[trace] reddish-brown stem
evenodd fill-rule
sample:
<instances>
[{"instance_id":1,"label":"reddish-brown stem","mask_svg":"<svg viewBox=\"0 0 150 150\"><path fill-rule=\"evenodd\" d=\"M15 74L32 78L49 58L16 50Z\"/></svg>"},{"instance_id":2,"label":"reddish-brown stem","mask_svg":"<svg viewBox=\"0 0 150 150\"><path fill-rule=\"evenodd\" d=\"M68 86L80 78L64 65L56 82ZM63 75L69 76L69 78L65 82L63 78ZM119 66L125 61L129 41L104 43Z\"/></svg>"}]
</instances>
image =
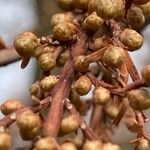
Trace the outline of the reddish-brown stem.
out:
<instances>
[{"instance_id":1,"label":"reddish-brown stem","mask_svg":"<svg viewBox=\"0 0 150 150\"><path fill-rule=\"evenodd\" d=\"M42 109L47 108L50 104L50 99L48 96L46 99L42 100L39 106L35 106L29 107L30 106L23 107L6 116L2 119L0 121L0 127L2 127L6 128L14 122L16 121L18 115L23 112L27 110L30 110L36 113L36 112L40 112Z\"/></svg>"},{"instance_id":2,"label":"reddish-brown stem","mask_svg":"<svg viewBox=\"0 0 150 150\"><path fill-rule=\"evenodd\" d=\"M97 140L98 139L96 135L94 133L92 129L93 128L91 128L86 124L85 120L81 117L79 113L73 105L71 104L69 99L66 99L65 102L65 106L66 108L69 112L70 113L76 116L80 123L80 127L88 140Z\"/></svg>"},{"instance_id":3,"label":"reddish-brown stem","mask_svg":"<svg viewBox=\"0 0 150 150\"><path fill-rule=\"evenodd\" d=\"M24 57L23 58L23 59L21 63L21 69L25 69L29 63L30 61L30 56L28 55Z\"/></svg>"}]
</instances>

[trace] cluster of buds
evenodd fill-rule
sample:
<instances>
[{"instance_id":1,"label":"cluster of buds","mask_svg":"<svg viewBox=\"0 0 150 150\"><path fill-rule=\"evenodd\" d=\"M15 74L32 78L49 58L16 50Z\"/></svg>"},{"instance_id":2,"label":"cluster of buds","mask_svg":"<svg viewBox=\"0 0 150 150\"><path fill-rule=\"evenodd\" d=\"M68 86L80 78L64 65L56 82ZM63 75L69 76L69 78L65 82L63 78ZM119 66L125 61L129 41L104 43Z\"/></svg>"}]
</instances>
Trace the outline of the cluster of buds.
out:
<instances>
[{"instance_id":1,"label":"cluster of buds","mask_svg":"<svg viewBox=\"0 0 150 150\"><path fill-rule=\"evenodd\" d=\"M32 32L25 32L20 34L14 41L14 46L19 55L23 58L22 65L26 62L25 67L32 56L36 58L42 73L41 79L31 85L29 89L33 105L27 107L17 100L8 100L1 105L1 110L5 117L0 120L0 144L0 150L10 150L11 146L11 135L7 132L10 125L16 121L22 139L26 141L32 141L32 146L28 149L41 150L76 150L80 149L87 150L122 150L119 145L112 143L111 139L112 129L117 126L123 118L128 130L137 134L138 138L133 140L135 145L135 150L150 150L149 136L146 132L144 123L148 120L142 111L150 108L150 94L149 90L150 82L150 65L145 66L141 72L141 78L128 52L132 52L142 47L144 38L138 31L143 28L147 19L150 14L150 0L134 0L130 2L129 0L58 0L58 5L64 11L54 14L51 19L52 34L45 37L37 38ZM84 119L88 110L92 110L89 125ZM129 75L134 82L128 84ZM92 98L87 100L87 95L92 93ZM57 67L59 71L54 72L53 69Z\"/></svg>"}]
</instances>

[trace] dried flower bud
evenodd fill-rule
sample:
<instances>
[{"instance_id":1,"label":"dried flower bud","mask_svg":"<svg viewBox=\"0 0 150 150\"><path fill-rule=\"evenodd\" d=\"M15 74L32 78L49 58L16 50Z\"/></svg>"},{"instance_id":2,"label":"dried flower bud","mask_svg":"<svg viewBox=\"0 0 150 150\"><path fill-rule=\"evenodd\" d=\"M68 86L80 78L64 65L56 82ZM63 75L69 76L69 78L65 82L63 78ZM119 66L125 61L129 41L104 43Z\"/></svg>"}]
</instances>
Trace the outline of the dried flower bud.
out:
<instances>
[{"instance_id":1,"label":"dried flower bud","mask_svg":"<svg viewBox=\"0 0 150 150\"><path fill-rule=\"evenodd\" d=\"M40 85L43 90L45 91L49 91L55 86L58 81L57 77L53 75L49 75L51 76L46 77L40 81Z\"/></svg>"},{"instance_id":2,"label":"dried flower bud","mask_svg":"<svg viewBox=\"0 0 150 150\"><path fill-rule=\"evenodd\" d=\"M32 33L30 32L25 32L21 34L15 39L14 44L14 46L19 55L25 57L23 56L29 55L33 54L32 53L36 48L39 44L38 41L37 37Z\"/></svg>"},{"instance_id":3,"label":"dried flower bud","mask_svg":"<svg viewBox=\"0 0 150 150\"><path fill-rule=\"evenodd\" d=\"M64 10L70 10L74 9L74 0L58 0L59 7Z\"/></svg>"},{"instance_id":4,"label":"dried flower bud","mask_svg":"<svg viewBox=\"0 0 150 150\"><path fill-rule=\"evenodd\" d=\"M63 134L67 134L75 131L78 129L80 124L79 121L75 115L69 115L65 117L64 117L61 123L61 131Z\"/></svg>"},{"instance_id":5,"label":"dried flower bud","mask_svg":"<svg viewBox=\"0 0 150 150\"><path fill-rule=\"evenodd\" d=\"M96 11L97 7L97 2L99 1L95 0L90 0L88 6L88 12L91 13L95 11Z\"/></svg>"},{"instance_id":6,"label":"dried flower bud","mask_svg":"<svg viewBox=\"0 0 150 150\"><path fill-rule=\"evenodd\" d=\"M142 76L146 84L150 85L150 65L145 66L142 70Z\"/></svg>"},{"instance_id":7,"label":"dried flower bud","mask_svg":"<svg viewBox=\"0 0 150 150\"><path fill-rule=\"evenodd\" d=\"M55 54L53 53L44 53L46 54L42 54L39 58L38 60L40 68L45 71L49 71L53 69L56 65L56 61Z\"/></svg>"},{"instance_id":8,"label":"dried flower bud","mask_svg":"<svg viewBox=\"0 0 150 150\"><path fill-rule=\"evenodd\" d=\"M100 141L95 140L93 141L86 141L83 146L83 150L101 150L102 148L102 143L100 143Z\"/></svg>"},{"instance_id":9,"label":"dried flower bud","mask_svg":"<svg viewBox=\"0 0 150 150\"><path fill-rule=\"evenodd\" d=\"M127 96L129 100L130 105L133 109L138 110L144 110L150 108L150 95L149 91L148 91L145 89L142 90L138 89L137 90L133 90L129 92Z\"/></svg>"},{"instance_id":10,"label":"dried flower bud","mask_svg":"<svg viewBox=\"0 0 150 150\"><path fill-rule=\"evenodd\" d=\"M73 40L74 37L77 31L77 29L75 25L71 23L67 22L62 22L64 23L60 23L56 25L55 26L53 29L53 35L54 39L61 41L68 41Z\"/></svg>"},{"instance_id":11,"label":"dried flower bud","mask_svg":"<svg viewBox=\"0 0 150 150\"><path fill-rule=\"evenodd\" d=\"M124 55L124 50L120 47L115 46L111 45L110 45L105 52L103 58L103 60L106 64L107 65L111 67L118 68L124 63L124 58L125 60Z\"/></svg>"},{"instance_id":12,"label":"dried flower bud","mask_svg":"<svg viewBox=\"0 0 150 150\"><path fill-rule=\"evenodd\" d=\"M139 49L143 44L143 38L139 33L134 30L130 29L126 29L121 33L120 38L121 42L130 49L128 50L131 51Z\"/></svg>"},{"instance_id":13,"label":"dried flower bud","mask_svg":"<svg viewBox=\"0 0 150 150\"><path fill-rule=\"evenodd\" d=\"M16 110L20 109L22 106L23 108L23 104L20 102L22 101L11 99L6 101L1 105L1 112L5 115L7 115L11 113Z\"/></svg>"},{"instance_id":14,"label":"dried flower bud","mask_svg":"<svg viewBox=\"0 0 150 150\"><path fill-rule=\"evenodd\" d=\"M140 139L138 142L137 146L136 146L135 150L149 150L150 148L150 142L148 140L144 139Z\"/></svg>"},{"instance_id":15,"label":"dried flower bud","mask_svg":"<svg viewBox=\"0 0 150 150\"><path fill-rule=\"evenodd\" d=\"M149 0L133 0L133 3L139 5L145 4L149 2Z\"/></svg>"},{"instance_id":16,"label":"dried flower bud","mask_svg":"<svg viewBox=\"0 0 150 150\"><path fill-rule=\"evenodd\" d=\"M93 13L86 17L83 23L83 27L88 30L92 31L96 31L102 26L104 22L103 19L102 20L99 16L98 17L96 12L93 12Z\"/></svg>"},{"instance_id":17,"label":"dried flower bud","mask_svg":"<svg viewBox=\"0 0 150 150\"><path fill-rule=\"evenodd\" d=\"M110 99L110 94L109 90L106 89L100 86L96 88L93 94L94 102L95 103L99 105L103 105L107 104Z\"/></svg>"},{"instance_id":18,"label":"dried flower bud","mask_svg":"<svg viewBox=\"0 0 150 150\"><path fill-rule=\"evenodd\" d=\"M17 118L17 124L19 128L20 134L23 140L30 140L34 138L39 133L41 126L41 122L39 116L35 115L34 113L29 110L26 111L21 113Z\"/></svg>"},{"instance_id":19,"label":"dried flower bud","mask_svg":"<svg viewBox=\"0 0 150 150\"><path fill-rule=\"evenodd\" d=\"M41 45L37 47L33 52L33 56L38 59L39 59L39 57L43 54L50 53L54 53L55 51L55 47L53 46L47 46Z\"/></svg>"},{"instance_id":20,"label":"dried flower bud","mask_svg":"<svg viewBox=\"0 0 150 150\"><path fill-rule=\"evenodd\" d=\"M67 143L63 143L61 146L61 150L77 150L76 146L72 143L68 142Z\"/></svg>"},{"instance_id":21,"label":"dried flower bud","mask_svg":"<svg viewBox=\"0 0 150 150\"><path fill-rule=\"evenodd\" d=\"M124 15L124 5L123 0L97 0L97 12L100 17L105 19L116 18L122 18Z\"/></svg>"},{"instance_id":22,"label":"dried flower bud","mask_svg":"<svg viewBox=\"0 0 150 150\"><path fill-rule=\"evenodd\" d=\"M88 5L90 0L75 0L75 3L74 1L75 6L77 9L86 10L88 9Z\"/></svg>"},{"instance_id":23,"label":"dried flower bud","mask_svg":"<svg viewBox=\"0 0 150 150\"><path fill-rule=\"evenodd\" d=\"M132 7L128 10L127 15L127 20L134 30L135 29L140 29L144 26L145 22L145 17L142 10L140 8L136 7Z\"/></svg>"},{"instance_id":24,"label":"dried flower bud","mask_svg":"<svg viewBox=\"0 0 150 150\"><path fill-rule=\"evenodd\" d=\"M88 93L91 89L92 88L92 84L90 80L87 76L82 76L75 82L74 87L74 88L79 95L84 95L88 94Z\"/></svg>"},{"instance_id":25,"label":"dried flower bud","mask_svg":"<svg viewBox=\"0 0 150 150\"><path fill-rule=\"evenodd\" d=\"M83 72L87 71L87 70L89 66L89 62L86 61L86 56L82 55L78 55L80 56L75 57L74 62L74 67L75 71L79 72Z\"/></svg>"},{"instance_id":26,"label":"dried flower bud","mask_svg":"<svg viewBox=\"0 0 150 150\"><path fill-rule=\"evenodd\" d=\"M83 137L79 136L75 136L72 140L72 141L76 146L77 147L79 148L80 147L83 145L83 139L84 141Z\"/></svg>"},{"instance_id":27,"label":"dried flower bud","mask_svg":"<svg viewBox=\"0 0 150 150\"><path fill-rule=\"evenodd\" d=\"M60 23L64 24L62 23L66 22L71 22L69 23L73 22L73 14L71 12L67 12L65 13L57 13L52 16L51 21L51 26L53 27Z\"/></svg>"},{"instance_id":28,"label":"dried flower bud","mask_svg":"<svg viewBox=\"0 0 150 150\"><path fill-rule=\"evenodd\" d=\"M0 150L10 150L11 148L11 138L9 134L5 132L1 132L0 135Z\"/></svg>"},{"instance_id":29,"label":"dried flower bud","mask_svg":"<svg viewBox=\"0 0 150 150\"><path fill-rule=\"evenodd\" d=\"M117 116L119 112L119 110L117 106L113 105L110 105L106 106L104 110L105 110L105 114L111 119L115 119Z\"/></svg>"},{"instance_id":30,"label":"dried flower bud","mask_svg":"<svg viewBox=\"0 0 150 150\"><path fill-rule=\"evenodd\" d=\"M63 66L64 66L70 56L70 54L69 50L66 50L62 53L61 54L57 60L58 64L58 65Z\"/></svg>"},{"instance_id":31,"label":"dried flower bud","mask_svg":"<svg viewBox=\"0 0 150 150\"><path fill-rule=\"evenodd\" d=\"M110 143L105 143L107 144L103 144L102 150L121 150L121 149L118 145Z\"/></svg>"},{"instance_id":32,"label":"dried flower bud","mask_svg":"<svg viewBox=\"0 0 150 150\"><path fill-rule=\"evenodd\" d=\"M35 144L35 150L56 150L57 148L57 144L54 138L49 136L48 137L44 137L44 138L38 140Z\"/></svg>"},{"instance_id":33,"label":"dried flower bud","mask_svg":"<svg viewBox=\"0 0 150 150\"><path fill-rule=\"evenodd\" d=\"M106 46L106 45L103 40L103 38L96 38L93 44L93 48L94 50L98 50L105 46Z\"/></svg>"},{"instance_id":34,"label":"dried flower bud","mask_svg":"<svg viewBox=\"0 0 150 150\"><path fill-rule=\"evenodd\" d=\"M150 2L147 3L142 5L137 6L141 8L145 16L146 16L150 15Z\"/></svg>"},{"instance_id":35,"label":"dried flower bud","mask_svg":"<svg viewBox=\"0 0 150 150\"><path fill-rule=\"evenodd\" d=\"M41 90L39 84L39 82L35 82L35 83L31 85L29 90L32 96L33 95L37 95Z\"/></svg>"}]
</instances>

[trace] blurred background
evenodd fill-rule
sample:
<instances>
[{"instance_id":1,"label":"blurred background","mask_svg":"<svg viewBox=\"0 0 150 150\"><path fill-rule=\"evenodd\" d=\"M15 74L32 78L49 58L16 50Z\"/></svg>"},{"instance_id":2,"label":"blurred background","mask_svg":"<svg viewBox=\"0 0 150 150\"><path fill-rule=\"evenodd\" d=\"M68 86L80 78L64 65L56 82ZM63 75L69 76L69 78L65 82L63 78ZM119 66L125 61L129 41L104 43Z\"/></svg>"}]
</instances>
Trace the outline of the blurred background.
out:
<instances>
[{"instance_id":1,"label":"blurred background","mask_svg":"<svg viewBox=\"0 0 150 150\"><path fill-rule=\"evenodd\" d=\"M55 0L0 0L0 35L6 42L7 45L12 45L15 37L20 33L26 31L30 31L35 32L37 36L46 35L50 34L51 30L50 25L50 21L51 15L59 10L56 4ZM30 63L26 69L22 70L20 68L20 61L11 64L0 68L0 104L7 99L12 98L21 99L24 103L29 104L30 102L29 87L36 79L38 72L36 65L36 61L32 59ZM135 52L131 55L138 69L141 70L142 66L150 63L150 53L149 49L150 45L150 25L144 29L142 33L145 39L143 47L139 50ZM123 149L127 149L129 150L131 146L128 143L134 136L127 131L123 125L115 131L117 131L114 137L114 141L119 142L123 147ZM21 140L17 138L13 138L14 145L18 146L22 146ZM18 133L17 129L13 127L12 134L16 136ZM0 114L0 117L2 117L2 114ZM150 124L148 125L150 130Z\"/></svg>"}]
</instances>

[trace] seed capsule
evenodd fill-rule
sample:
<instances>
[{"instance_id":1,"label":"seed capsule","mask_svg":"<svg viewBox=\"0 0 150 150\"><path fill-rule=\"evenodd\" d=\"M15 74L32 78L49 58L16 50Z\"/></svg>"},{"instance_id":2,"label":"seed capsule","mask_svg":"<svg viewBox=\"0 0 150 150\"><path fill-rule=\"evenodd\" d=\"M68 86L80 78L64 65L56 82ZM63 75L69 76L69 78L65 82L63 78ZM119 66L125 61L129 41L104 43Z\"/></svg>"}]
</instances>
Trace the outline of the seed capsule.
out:
<instances>
[{"instance_id":1,"label":"seed capsule","mask_svg":"<svg viewBox=\"0 0 150 150\"><path fill-rule=\"evenodd\" d=\"M4 132L0 133L0 150L10 150L11 148L11 138L9 134Z\"/></svg>"},{"instance_id":2,"label":"seed capsule","mask_svg":"<svg viewBox=\"0 0 150 150\"><path fill-rule=\"evenodd\" d=\"M17 124L19 128L20 134L23 140L31 140L39 133L41 126L41 122L39 117L29 110L24 112L23 112L18 116L17 120Z\"/></svg>"},{"instance_id":3,"label":"seed capsule","mask_svg":"<svg viewBox=\"0 0 150 150\"><path fill-rule=\"evenodd\" d=\"M107 144L103 144L102 150L121 150L121 149L118 145L110 143L105 143Z\"/></svg>"},{"instance_id":4,"label":"seed capsule","mask_svg":"<svg viewBox=\"0 0 150 150\"><path fill-rule=\"evenodd\" d=\"M74 0L58 0L59 7L64 10L72 10L74 7Z\"/></svg>"},{"instance_id":5,"label":"seed capsule","mask_svg":"<svg viewBox=\"0 0 150 150\"><path fill-rule=\"evenodd\" d=\"M53 75L49 75L51 76L46 77L40 81L40 85L43 90L45 91L49 91L55 86L58 81L57 77Z\"/></svg>"},{"instance_id":6,"label":"seed capsule","mask_svg":"<svg viewBox=\"0 0 150 150\"><path fill-rule=\"evenodd\" d=\"M75 115L69 115L64 118L63 119L61 123L61 131L63 134L67 134L75 131L78 129L80 124L79 121Z\"/></svg>"},{"instance_id":7,"label":"seed capsule","mask_svg":"<svg viewBox=\"0 0 150 150\"><path fill-rule=\"evenodd\" d=\"M145 66L142 70L142 76L145 82L145 83L149 85L150 83L150 65Z\"/></svg>"},{"instance_id":8,"label":"seed capsule","mask_svg":"<svg viewBox=\"0 0 150 150\"><path fill-rule=\"evenodd\" d=\"M103 19L102 19L98 16L97 16L96 12L94 12L87 17L85 19L83 23L83 27L88 30L92 31L96 31L102 26L104 22Z\"/></svg>"},{"instance_id":9,"label":"seed capsule","mask_svg":"<svg viewBox=\"0 0 150 150\"><path fill-rule=\"evenodd\" d=\"M90 80L87 76L82 76L75 82L74 87L74 88L79 95L84 95L88 94L88 93L91 89L92 88L92 84Z\"/></svg>"},{"instance_id":10,"label":"seed capsule","mask_svg":"<svg viewBox=\"0 0 150 150\"><path fill-rule=\"evenodd\" d=\"M89 64L86 60L86 56L82 55L78 56L74 59L74 67L75 71L79 72L83 72L87 71L87 70L89 66Z\"/></svg>"},{"instance_id":11,"label":"seed capsule","mask_svg":"<svg viewBox=\"0 0 150 150\"><path fill-rule=\"evenodd\" d=\"M146 16L150 15L150 2L147 3L143 5L139 5L138 8L139 6L142 10L145 16Z\"/></svg>"},{"instance_id":12,"label":"seed capsule","mask_svg":"<svg viewBox=\"0 0 150 150\"><path fill-rule=\"evenodd\" d=\"M128 97L130 105L133 109L138 110L144 110L150 108L150 96L149 92L145 89L146 90L142 90L136 89L138 90L133 90L129 92L127 97Z\"/></svg>"},{"instance_id":13,"label":"seed capsule","mask_svg":"<svg viewBox=\"0 0 150 150\"><path fill-rule=\"evenodd\" d=\"M142 10L140 8L136 7L131 7L128 11L127 16L127 20L134 30L135 29L140 29L144 26L145 22L145 17Z\"/></svg>"},{"instance_id":14,"label":"seed capsule","mask_svg":"<svg viewBox=\"0 0 150 150\"><path fill-rule=\"evenodd\" d=\"M93 44L93 48L94 50L98 50L105 46L106 46L106 45L103 40L103 38L96 38Z\"/></svg>"},{"instance_id":15,"label":"seed capsule","mask_svg":"<svg viewBox=\"0 0 150 150\"><path fill-rule=\"evenodd\" d=\"M39 82L37 82L31 85L29 90L31 94L32 95L36 95L34 96L39 95L37 94L41 91L40 87Z\"/></svg>"},{"instance_id":16,"label":"seed capsule","mask_svg":"<svg viewBox=\"0 0 150 150\"><path fill-rule=\"evenodd\" d=\"M149 0L133 0L133 3L139 5L145 4L149 2Z\"/></svg>"},{"instance_id":17,"label":"seed capsule","mask_svg":"<svg viewBox=\"0 0 150 150\"><path fill-rule=\"evenodd\" d=\"M57 150L57 144L54 138L53 138L49 136L48 137L44 137L44 138L38 140L35 144L35 150Z\"/></svg>"},{"instance_id":18,"label":"seed capsule","mask_svg":"<svg viewBox=\"0 0 150 150\"><path fill-rule=\"evenodd\" d=\"M69 143L64 143L61 145L61 149L64 150L77 150L76 146L72 143L67 142Z\"/></svg>"},{"instance_id":19,"label":"seed capsule","mask_svg":"<svg viewBox=\"0 0 150 150\"><path fill-rule=\"evenodd\" d=\"M76 34L77 30L76 26L71 23L67 22L62 22L64 23L60 23L56 25L55 26L53 29L53 35L54 39L61 41L68 41L73 40L73 39Z\"/></svg>"},{"instance_id":20,"label":"seed capsule","mask_svg":"<svg viewBox=\"0 0 150 150\"><path fill-rule=\"evenodd\" d=\"M19 55L23 57L29 55L33 54L32 53L36 48L39 44L38 41L37 37L32 33L30 32L25 32L21 34L15 39L14 44L14 46Z\"/></svg>"},{"instance_id":21,"label":"seed capsule","mask_svg":"<svg viewBox=\"0 0 150 150\"><path fill-rule=\"evenodd\" d=\"M139 33L134 30L130 29L126 29L121 33L120 38L121 42L130 49L129 50L129 51L133 51L139 49L143 44L143 38Z\"/></svg>"},{"instance_id":22,"label":"seed capsule","mask_svg":"<svg viewBox=\"0 0 150 150\"><path fill-rule=\"evenodd\" d=\"M105 65L115 68L119 68L124 62L124 58L125 60L124 55L124 50L120 47L115 46L111 45L110 45L105 52L103 57L103 61L107 64Z\"/></svg>"},{"instance_id":23,"label":"seed capsule","mask_svg":"<svg viewBox=\"0 0 150 150\"><path fill-rule=\"evenodd\" d=\"M53 69L56 65L56 61L55 54L53 53L47 53L43 54L39 57L38 62L41 69L45 71L49 71Z\"/></svg>"},{"instance_id":24,"label":"seed capsule","mask_svg":"<svg viewBox=\"0 0 150 150\"><path fill-rule=\"evenodd\" d=\"M100 17L105 19L116 18L122 18L124 15L124 4L122 0L97 0L97 12Z\"/></svg>"},{"instance_id":25,"label":"seed capsule","mask_svg":"<svg viewBox=\"0 0 150 150\"><path fill-rule=\"evenodd\" d=\"M94 140L96 141L86 141L83 146L83 150L101 150L102 148L102 143L98 142L100 141Z\"/></svg>"},{"instance_id":26,"label":"seed capsule","mask_svg":"<svg viewBox=\"0 0 150 150\"><path fill-rule=\"evenodd\" d=\"M148 140L144 139L140 139L138 142L137 146L136 146L135 150L149 150L150 148L150 142Z\"/></svg>"},{"instance_id":27,"label":"seed capsule","mask_svg":"<svg viewBox=\"0 0 150 150\"><path fill-rule=\"evenodd\" d=\"M51 21L51 26L53 27L60 23L64 24L62 23L66 22L71 22L69 23L73 22L73 16L71 12L66 12L68 13L57 13L52 16Z\"/></svg>"},{"instance_id":28,"label":"seed capsule","mask_svg":"<svg viewBox=\"0 0 150 150\"><path fill-rule=\"evenodd\" d=\"M110 94L109 90L106 89L100 86L96 88L94 92L93 99L94 97L94 103L95 103L99 105L103 105L107 104L110 99Z\"/></svg>"},{"instance_id":29,"label":"seed capsule","mask_svg":"<svg viewBox=\"0 0 150 150\"><path fill-rule=\"evenodd\" d=\"M20 102L22 101L16 100L11 99L6 101L1 105L1 110L4 115L7 115L15 111L16 110L21 109L19 108L23 107L23 104Z\"/></svg>"}]
</instances>

